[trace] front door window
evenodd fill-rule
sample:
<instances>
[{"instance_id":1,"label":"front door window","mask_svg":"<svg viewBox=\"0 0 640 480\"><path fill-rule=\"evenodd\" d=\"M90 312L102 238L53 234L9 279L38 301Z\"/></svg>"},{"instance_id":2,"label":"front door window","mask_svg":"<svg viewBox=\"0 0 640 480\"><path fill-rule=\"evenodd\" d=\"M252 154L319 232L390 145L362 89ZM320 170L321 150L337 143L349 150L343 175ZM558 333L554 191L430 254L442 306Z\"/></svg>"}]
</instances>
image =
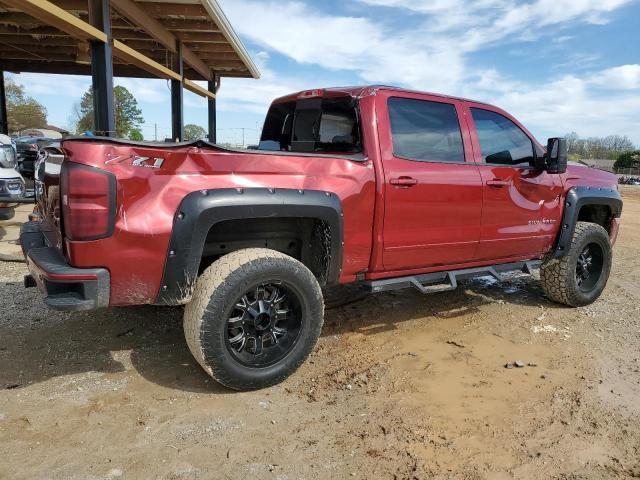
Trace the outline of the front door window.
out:
<instances>
[{"instance_id":1,"label":"front door window","mask_svg":"<svg viewBox=\"0 0 640 480\"><path fill-rule=\"evenodd\" d=\"M520 166L534 166L534 151L531 139L516 125L506 117L495 112L477 108L470 108L476 128L484 162L491 165Z\"/></svg>"}]
</instances>

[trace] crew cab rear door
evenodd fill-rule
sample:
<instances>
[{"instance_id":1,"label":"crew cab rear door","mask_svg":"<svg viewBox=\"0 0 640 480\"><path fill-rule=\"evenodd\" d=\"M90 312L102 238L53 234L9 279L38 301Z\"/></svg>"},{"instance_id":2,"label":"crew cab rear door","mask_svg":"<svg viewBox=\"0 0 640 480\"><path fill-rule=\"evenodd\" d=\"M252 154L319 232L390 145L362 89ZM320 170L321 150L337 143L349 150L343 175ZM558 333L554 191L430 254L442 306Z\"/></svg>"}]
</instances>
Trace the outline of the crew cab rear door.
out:
<instances>
[{"instance_id":1,"label":"crew cab rear door","mask_svg":"<svg viewBox=\"0 0 640 480\"><path fill-rule=\"evenodd\" d=\"M460 121L460 107L457 100L432 95L382 90L377 93L378 131L384 178L384 216L382 237L383 243L383 263L385 271L406 271L441 265L452 265L473 261L479 241L482 200L482 184L478 168L473 159L469 134L465 123Z\"/></svg>"},{"instance_id":2,"label":"crew cab rear door","mask_svg":"<svg viewBox=\"0 0 640 480\"><path fill-rule=\"evenodd\" d=\"M473 147L483 183L483 204L481 237L477 255L478 260L493 260L538 255L551 246L561 213L560 198L562 186L559 176L534 168L534 156L543 154L542 147L537 144L532 135L504 111L484 104L465 102L466 116L469 124Z\"/></svg>"}]
</instances>

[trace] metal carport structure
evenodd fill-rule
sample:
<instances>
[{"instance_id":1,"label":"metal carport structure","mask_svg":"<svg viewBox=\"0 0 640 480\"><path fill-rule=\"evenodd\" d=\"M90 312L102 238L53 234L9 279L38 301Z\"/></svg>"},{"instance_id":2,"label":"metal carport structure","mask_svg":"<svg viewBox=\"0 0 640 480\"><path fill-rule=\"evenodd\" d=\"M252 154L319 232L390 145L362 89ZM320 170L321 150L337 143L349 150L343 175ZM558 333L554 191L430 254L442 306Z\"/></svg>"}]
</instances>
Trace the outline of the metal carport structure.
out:
<instances>
[{"instance_id":1,"label":"metal carport structure","mask_svg":"<svg viewBox=\"0 0 640 480\"><path fill-rule=\"evenodd\" d=\"M0 133L7 133L8 127L5 99L4 72L26 72L91 75L94 94L95 131L101 135L114 136L113 77L163 78L171 81L172 138L183 139L183 87L207 99L209 141L216 141L216 94L222 77L240 77L259 78L259 72L216 0L0 0ZM195 80L208 81L206 89L197 84Z\"/></svg>"}]
</instances>

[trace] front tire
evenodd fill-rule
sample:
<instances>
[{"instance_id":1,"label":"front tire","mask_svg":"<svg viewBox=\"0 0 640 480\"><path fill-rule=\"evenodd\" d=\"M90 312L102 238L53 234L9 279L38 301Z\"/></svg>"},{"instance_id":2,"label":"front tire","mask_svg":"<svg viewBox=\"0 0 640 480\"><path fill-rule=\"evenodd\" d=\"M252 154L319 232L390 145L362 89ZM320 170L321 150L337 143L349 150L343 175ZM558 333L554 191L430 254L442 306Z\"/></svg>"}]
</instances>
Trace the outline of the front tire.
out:
<instances>
[{"instance_id":1,"label":"front tire","mask_svg":"<svg viewBox=\"0 0 640 480\"><path fill-rule=\"evenodd\" d=\"M606 285L610 273L612 261L612 252L610 240L607 232L602 226L588 222L577 222L571 244L567 254L560 258L549 257L544 260L540 270L541 283L545 294L555 302L575 307L591 304L599 297Z\"/></svg>"},{"instance_id":2,"label":"front tire","mask_svg":"<svg viewBox=\"0 0 640 480\"><path fill-rule=\"evenodd\" d=\"M249 390L262 388L279 383L293 373L306 359L314 347L322 329L324 308L321 289L316 279L309 269L296 259L270 249L252 248L235 251L222 257L206 269L198 279L191 302L186 306L184 316L184 331L189 349L205 371L221 384L236 390Z\"/></svg>"}]
</instances>

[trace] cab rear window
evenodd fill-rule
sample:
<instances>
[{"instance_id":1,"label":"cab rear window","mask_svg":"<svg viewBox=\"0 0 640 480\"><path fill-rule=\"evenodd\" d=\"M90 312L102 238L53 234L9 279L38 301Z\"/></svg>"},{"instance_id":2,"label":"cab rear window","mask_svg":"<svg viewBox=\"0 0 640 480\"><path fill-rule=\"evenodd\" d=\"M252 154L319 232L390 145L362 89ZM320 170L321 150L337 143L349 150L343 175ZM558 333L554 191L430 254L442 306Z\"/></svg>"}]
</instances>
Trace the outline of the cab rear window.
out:
<instances>
[{"instance_id":1,"label":"cab rear window","mask_svg":"<svg viewBox=\"0 0 640 480\"><path fill-rule=\"evenodd\" d=\"M335 153L361 153L361 140L357 106L356 101L350 96L326 98L310 98L275 104L270 107L265 122L259 146L259 150L271 150L297 152Z\"/></svg>"}]
</instances>

